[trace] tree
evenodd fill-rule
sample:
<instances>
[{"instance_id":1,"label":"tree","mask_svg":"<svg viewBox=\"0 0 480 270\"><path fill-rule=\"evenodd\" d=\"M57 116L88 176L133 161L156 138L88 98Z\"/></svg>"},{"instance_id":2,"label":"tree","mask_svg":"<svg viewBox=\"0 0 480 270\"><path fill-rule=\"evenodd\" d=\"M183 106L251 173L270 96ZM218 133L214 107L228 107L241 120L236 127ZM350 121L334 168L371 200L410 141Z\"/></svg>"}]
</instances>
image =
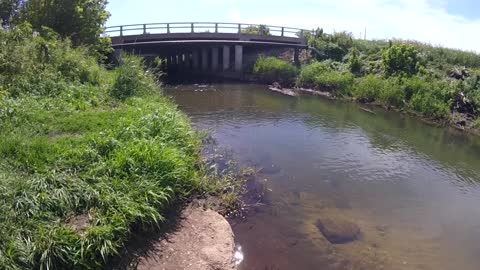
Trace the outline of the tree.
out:
<instances>
[{"instance_id":1,"label":"tree","mask_svg":"<svg viewBox=\"0 0 480 270\"><path fill-rule=\"evenodd\" d=\"M101 43L101 34L103 33L105 24L110 15L106 10L107 0L29 0L26 6L23 16L23 20L30 22L35 30L39 30L44 26L48 27L56 31L62 38L70 38L75 46L83 44L90 45L96 45Z\"/></svg>"},{"instance_id":2,"label":"tree","mask_svg":"<svg viewBox=\"0 0 480 270\"><path fill-rule=\"evenodd\" d=\"M392 45L388 49L383 52L382 59L385 70L386 76L405 74L409 76L417 74L419 70L420 64L419 59L419 55L417 49L412 45L407 44L403 43L404 44Z\"/></svg>"},{"instance_id":3,"label":"tree","mask_svg":"<svg viewBox=\"0 0 480 270\"><path fill-rule=\"evenodd\" d=\"M4 28L9 27L12 23L14 20L18 19L19 14L25 3L25 1L23 0L0 0L0 25Z\"/></svg>"}]
</instances>

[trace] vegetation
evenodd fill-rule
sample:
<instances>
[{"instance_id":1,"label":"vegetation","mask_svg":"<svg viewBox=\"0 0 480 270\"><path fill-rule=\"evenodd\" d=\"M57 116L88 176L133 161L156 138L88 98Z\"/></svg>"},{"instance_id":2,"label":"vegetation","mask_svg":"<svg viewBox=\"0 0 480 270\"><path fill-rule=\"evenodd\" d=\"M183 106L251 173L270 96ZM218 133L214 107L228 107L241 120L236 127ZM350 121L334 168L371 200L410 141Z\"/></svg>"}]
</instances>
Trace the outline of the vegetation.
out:
<instances>
[{"instance_id":1,"label":"vegetation","mask_svg":"<svg viewBox=\"0 0 480 270\"><path fill-rule=\"evenodd\" d=\"M125 241L134 231L155 229L165 219L164 212L171 202L188 196L193 192L219 192L227 189L205 176L207 171L199 160L201 142L199 136L192 128L187 118L168 100L163 96L152 76L144 71L142 60L126 55L119 67L109 71L99 65L86 48L73 48L69 40L60 40L55 33L44 27L39 35L34 35L31 25L22 25L8 30L0 30L0 135L0 245L0 269L101 269L111 258L119 253Z\"/></svg>"},{"instance_id":2,"label":"vegetation","mask_svg":"<svg viewBox=\"0 0 480 270\"><path fill-rule=\"evenodd\" d=\"M35 31L41 32L46 27L51 29L60 35L61 38L68 38L75 47L82 46L89 46L90 50L97 53L96 56L101 59L111 51L110 45L111 45L110 39L106 37L102 37L105 23L110 15L106 10L107 0L71 0L67 1L59 0L48 1L38 0L0 0L0 20L3 27L8 27L25 23L30 23Z\"/></svg>"},{"instance_id":3,"label":"vegetation","mask_svg":"<svg viewBox=\"0 0 480 270\"><path fill-rule=\"evenodd\" d=\"M418 42L397 40L387 41L377 41L355 40L350 33L342 32L330 34L325 34L321 28L309 33L305 33L309 46L313 47L312 53L313 59L302 66L296 79L296 87L311 88L330 92L334 95L355 99L360 102L381 104L385 106L413 112L428 118L444 121L458 121L460 115L459 125L475 128L479 128L480 118L480 55L475 53L432 46ZM272 67L273 60L266 61L262 58L257 63L264 71L266 66ZM282 81L277 77L266 77L267 80ZM285 75L274 73L280 76Z\"/></svg>"},{"instance_id":4,"label":"vegetation","mask_svg":"<svg viewBox=\"0 0 480 270\"><path fill-rule=\"evenodd\" d=\"M270 82L275 82L289 83L294 81L297 74L298 70L294 65L286 61L281 60L274 57L268 57L260 56L257 60L254 66L254 73L262 80Z\"/></svg>"},{"instance_id":5,"label":"vegetation","mask_svg":"<svg viewBox=\"0 0 480 270\"><path fill-rule=\"evenodd\" d=\"M260 35L271 35L270 30L266 25L260 25L258 26L252 25L249 26L241 30L241 33L245 34Z\"/></svg>"}]
</instances>

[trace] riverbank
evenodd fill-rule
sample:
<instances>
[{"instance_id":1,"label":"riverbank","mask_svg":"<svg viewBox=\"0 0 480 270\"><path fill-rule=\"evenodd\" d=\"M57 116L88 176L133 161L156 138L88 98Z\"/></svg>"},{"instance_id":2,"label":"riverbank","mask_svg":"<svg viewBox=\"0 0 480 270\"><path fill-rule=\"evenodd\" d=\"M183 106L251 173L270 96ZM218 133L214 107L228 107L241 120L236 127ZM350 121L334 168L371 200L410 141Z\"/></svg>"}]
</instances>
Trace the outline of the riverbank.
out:
<instances>
[{"instance_id":1,"label":"riverbank","mask_svg":"<svg viewBox=\"0 0 480 270\"><path fill-rule=\"evenodd\" d=\"M237 200L228 181L222 181L224 176L212 176L202 157L202 135L193 129L189 120L163 93L152 73L144 70L143 61L139 58L124 55L119 66L107 71L85 48L72 48L69 41L60 40L50 32L35 34L26 26L12 31L0 30L0 40L5 46L0 47L0 59L8 59L0 74L0 198L0 269L101 269L119 255L128 239L141 232L155 232L170 216L166 215L171 205L190 199L194 194L217 195L233 203Z\"/></svg>"},{"instance_id":2,"label":"riverbank","mask_svg":"<svg viewBox=\"0 0 480 270\"><path fill-rule=\"evenodd\" d=\"M371 108L380 108L384 110L393 111L414 116L427 124L439 127L450 127L473 135L480 136L480 128L477 128L475 119L470 119L468 115L459 113L452 114L452 119L439 119L425 116L415 111L404 108L400 109L393 106L388 106L382 103L374 102L360 102L352 98L341 96L334 96L331 92L312 89L300 88L283 88L278 82L272 85L268 85L268 90L288 96L293 97L297 97L301 95L307 95L316 96L331 100L341 100L349 102L356 102L361 105ZM361 107L359 108L370 113L375 114L372 110Z\"/></svg>"}]
</instances>

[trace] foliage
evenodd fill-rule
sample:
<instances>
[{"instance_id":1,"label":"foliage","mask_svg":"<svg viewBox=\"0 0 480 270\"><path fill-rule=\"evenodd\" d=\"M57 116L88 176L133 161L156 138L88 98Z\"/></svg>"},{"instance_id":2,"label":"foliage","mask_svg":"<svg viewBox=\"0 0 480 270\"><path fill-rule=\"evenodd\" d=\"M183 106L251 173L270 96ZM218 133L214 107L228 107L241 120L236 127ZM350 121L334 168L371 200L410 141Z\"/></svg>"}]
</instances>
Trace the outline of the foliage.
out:
<instances>
[{"instance_id":1,"label":"foliage","mask_svg":"<svg viewBox=\"0 0 480 270\"><path fill-rule=\"evenodd\" d=\"M406 44L401 44L399 45L392 45L389 49L385 50L382 56L383 62L385 68L385 72L387 76L405 74L410 76L418 73L419 67L419 59L418 52L414 46Z\"/></svg>"},{"instance_id":2,"label":"foliage","mask_svg":"<svg viewBox=\"0 0 480 270\"><path fill-rule=\"evenodd\" d=\"M162 96L152 77L146 75L139 59L125 56L123 65L116 70L108 71L97 64L96 60L83 48L72 48L70 42L57 39L54 33L46 29L36 38L27 24L8 31L0 31L0 156L0 269L101 269L114 256L118 254L123 244L133 231L154 229L165 219L164 213L170 202L183 198L195 190L204 190L208 184L202 171L199 156L200 140L187 119L172 103ZM110 97L112 89L116 89L122 99Z\"/></svg>"},{"instance_id":3,"label":"foliage","mask_svg":"<svg viewBox=\"0 0 480 270\"><path fill-rule=\"evenodd\" d=\"M330 59L336 61L341 61L343 58L353 46L353 39L351 33L343 32L336 32L333 34L328 34L324 33L323 29L318 28L313 35L309 33L306 33L306 37L308 41L308 45L316 49L317 55L316 53L317 60L325 60Z\"/></svg>"},{"instance_id":4,"label":"foliage","mask_svg":"<svg viewBox=\"0 0 480 270\"><path fill-rule=\"evenodd\" d=\"M332 71L332 69L328 62L314 62L308 65L304 66L303 66L297 79L297 85L301 87L314 88L315 86L315 79L317 75Z\"/></svg>"},{"instance_id":5,"label":"foliage","mask_svg":"<svg viewBox=\"0 0 480 270\"><path fill-rule=\"evenodd\" d=\"M355 74L359 74L361 71L362 67L362 63L359 57L359 53L358 51L354 46L351 51L348 60L348 66L351 72Z\"/></svg>"},{"instance_id":6,"label":"foliage","mask_svg":"<svg viewBox=\"0 0 480 270\"><path fill-rule=\"evenodd\" d=\"M16 27L11 31L0 31L0 42L4 45L0 47L0 84L5 86L11 95L18 96L24 94L29 94L41 96L57 96L67 90L67 85L73 83L77 86L98 85L101 69L93 58L88 56L85 48L73 49L68 41L62 42L57 42L55 33L44 27L39 37L32 35L32 30L29 24L23 24Z\"/></svg>"},{"instance_id":7,"label":"foliage","mask_svg":"<svg viewBox=\"0 0 480 270\"><path fill-rule=\"evenodd\" d=\"M258 35L267 35L267 36L271 35L270 30L266 25L260 25L258 26L252 25L249 26L241 30L241 33L245 34Z\"/></svg>"},{"instance_id":8,"label":"foliage","mask_svg":"<svg viewBox=\"0 0 480 270\"><path fill-rule=\"evenodd\" d=\"M294 81L294 79L298 72L297 68L292 64L288 62L278 59L274 57L268 57L261 56L257 60L254 66L254 73L260 77L263 80L271 83L275 81L278 82L289 83Z\"/></svg>"},{"instance_id":9,"label":"foliage","mask_svg":"<svg viewBox=\"0 0 480 270\"><path fill-rule=\"evenodd\" d=\"M25 0L0 0L0 26L5 27L9 27L13 22L13 21L17 20L20 14L20 12L23 7L25 3Z\"/></svg>"},{"instance_id":10,"label":"foliage","mask_svg":"<svg viewBox=\"0 0 480 270\"><path fill-rule=\"evenodd\" d=\"M147 83L151 83L151 81L143 70L144 63L143 60L137 57L127 55L123 55L120 66L116 70L116 74L112 89L110 91L110 95L115 98L123 100L127 98L138 94L143 91L152 87L152 86Z\"/></svg>"},{"instance_id":11,"label":"foliage","mask_svg":"<svg viewBox=\"0 0 480 270\"><path fill-rule=\"evenodd\" d=\"M356 99L363 102L372 102L376 100L384 88L384 81L381 77L374 75L367 75L367 76L357 81L353 91L353 94Z\"/></svg>"}]
</instances>

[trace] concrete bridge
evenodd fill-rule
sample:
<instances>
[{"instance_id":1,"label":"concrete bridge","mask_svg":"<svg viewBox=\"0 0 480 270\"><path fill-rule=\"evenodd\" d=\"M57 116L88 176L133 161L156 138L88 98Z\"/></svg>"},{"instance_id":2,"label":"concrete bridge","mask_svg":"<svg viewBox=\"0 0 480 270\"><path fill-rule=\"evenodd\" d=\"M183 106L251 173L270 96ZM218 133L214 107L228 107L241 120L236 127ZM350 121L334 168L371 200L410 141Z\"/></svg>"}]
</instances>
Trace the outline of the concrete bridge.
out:
<instances>
[{"instance_id":1,"label":"concrete bridge","mask_svg":"<svg viewBox=\"0 0 480 270\"><path fill-rule=\"evenodd\" d=\"M295 63L299 63L298 59L299 51L307 48L307 41L304 35L308 30L287 27L263 25L258 25L235 23L161 23L128 25L107 27L106 32L111 38L113 46L118 54L123 51L148 57L159 57L165 60L169 68L185 71L218 73L219 72L226 74L231 73L242 74L246 66L250 66L259 55L288 49L293 50Z\"/></svg>"}]
</instances>

